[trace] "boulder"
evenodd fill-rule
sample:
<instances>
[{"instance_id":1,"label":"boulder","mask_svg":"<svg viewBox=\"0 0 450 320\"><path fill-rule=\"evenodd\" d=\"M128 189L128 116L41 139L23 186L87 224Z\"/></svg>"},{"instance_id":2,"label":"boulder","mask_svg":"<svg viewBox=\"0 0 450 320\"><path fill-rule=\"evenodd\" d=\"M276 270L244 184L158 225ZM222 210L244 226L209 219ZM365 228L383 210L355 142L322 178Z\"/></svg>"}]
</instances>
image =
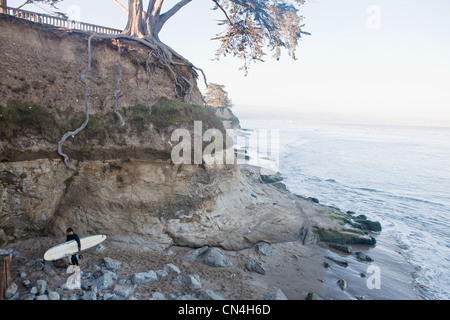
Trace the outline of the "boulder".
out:
<instances>
[{"instance_id":1,"label":"boulder","mask_svg":"<svg viewBox=\"0 0 450 320\"><path fill-rule=\"evenodd\" d=\"M131 293L133 289L133 286L129 285L116 285L113 291L115 295L123 298L127 298Z\"/></svg>"},{"instance_id":2,"label":"boulder","mask_svg":"<svg viewBox=\"0 0 450 320\"><path fill-rule=\"evenodd\" d=\"M195 260L200 256L206 253L208 250L209 249L208 246L204 246L202 247L191 251L186 255L185 259L191 261Z\"/></svg>"},{"instance_id":3,"label":"boulder","mask_svg":"<svg viewBox=\"0 0 450 320\"><path fill-rule=\"evenodd\" d=\"M352 251L352 247L347 245L343 245L334 243L330 243L329 246L334 249L338 250L345 253L349 253L349 255Z\"/></svg>"},{"instance_id":4,"label":"boulder","mask_svg":"<svg viewBox=\"0 0 450 320\"><path fill-rule=\"evenodd\" d=\"M199 295L199 300L225 300L225 299L215 292L211 290L208 289L204 291Z\"/></svg>"},{"instance_id":5,"label":"boulder","mask_svg":"<svg viewBox=\"0 0 450 320\"><path fill-rule=\"evenodd\" d=\"M44 280L38 280L37 279L36 284L38 291L37 293L40 295L46 294L45 293L47 289L47 282Z\"/></svg>"},{"instance_id":6,"label":"boulder","mask_svg":"<svg viewBox=\"0 0 450 320\"><path fill-rule=\"evenodd\" d=\"M347 287L347 282L343 279L339 279L337 282L338 286L343 290L345 290Z\"/></svg>"},{"instance_id":7,"label":"boulder","mask_svg":"<svg viewBox=\"0 0 450 320\"><path fill-rule=\"evenodd\" d=\"M95 284L99 290L104 290L108 288L112 285L113 285L113 281L112 276L108 273L106 273L104 274L95 280Z\"/></svg>"},{"instance_id":8,"label":"boulder","mask_svg":"<svg viewBox=\"0 0 450 320\"><path fill-rule=\"evenodd\" d=\"M333 229L327 229L321 228L315 230L315 234L316 233L320 241L325 242L332 242L338 244L344 245L349 244L372 245L376 245L376 239L371 236L366 234L360 230L354 229L355 230L345 229L341 230Z\"/></svg>"},{"instance_id":9,"label":"boulder","mask_svg":"<svg viewBox=\"0 0 450 320\"><path fill-rule=\"evenodd\" d=\"M6 290L4 294L5 299L10 299L17 293L18 287L13 281L8 288Z\"/></svg>"},{"instance_id":10,"label":"boulder","mask_svg":"<svg viewBox=\"0 0 450 320\"><path fill-rule=\"evenodd\" d=\"M213 267L228 267L232 266L232 262L228 259L221 249L217 248L211 248L207 253L203 261L206 264Z\"/></svg>"},{"instance_id":11,"label":"boulder","mask_svg":"<svg viewBox=\"0 0 450 320\"><path fill-rule=\"evenodd\" d=\"M264 242L261 242L257 244L256 245L258 252L266 256L270 256L274 255L274 253L268 244Z\"/></svg>"},{"instance_id":12,"label":"boulder","mask_svg":"<svg viewBox=\"0 0 450 320\"><path fill-rule=\"evenodd\" d=\"M155 271L151 270L147 272L145 272L135 273L132 277L132 283L136 285L138 285L150 282L154 282L158 281L158 277Z\"/></svg>"},{"instance_id":13,"label":"boulder","mask_svg":"<svg viewBox=\"0 0 450 320\"><path fill-rule=\"evenodd\" d=\"M287 296L284 294L280 288L274 287L272 290L265 294L264 299L265 300L288 300Z\"/></svg>"},{"instance_id":14,"label":"boulder","mask_svg":"<svg viewBox=\"0 0 450 320\"><path fill-rule=\"evenodd\" d=\"M113 270L117 270L121 268L122 264L120 261L110 258L106 257L102 260L104 260L105 266L108 269Z\"/></svg>"},{"instance_id":15,"label":"boulder","mask_svg":"<svg viewBox=\"0 0 450 320\"><path fill-rule=\"evenodd\" d=\"M355 252L355 254L356 256L359 261L364 261L371 262L374 260L371 257L362 252Z\"/></svg>"},{"instance_id":16,"label":"boulder","mask_svg":"<svg viewBox=\"0 0 450 320\"><path fill-rule=\"evenodd\" d=\"M153 292L150 297L149 300L169 300L164 296L165 295L159 292Z\"/></svg>"},{"instance_id":17,"label":"boulder","mask_svg":"<svg viewBox=\"0 0 450 320\"><path fill-rule=\"evenodd\" d=\"M363 219L354 219L355 222L358 223L364 227L362 228L369 230L369 231L380 232L382 231L382 227L380 223L381 222L369 220Z\"/></svg>"},{"instance_id":18,"label":"boulder","mask_svg":"<svg viewBox=\"0 0 450 320\"><path fill-rule=\"evenodd\" d=\"M179 276L175 278L172 282L172 283L184 286L192 292L194 292L200 289L201 289L202 285L201 283L200 276L197 274L192 274L194 275Z\"/></svg>"},{"instance_id":19,"label":"boulder","mask_svg":"<svg viewBox=\"0 0 450 320\"><path fill-rule=\"evenodd\" d=\"M179 268L171 263L164 265L163 270L162 268L162 272L163 274L172 275L179 275L181 272Z\"/></svg>"},{"instance_id":20,"label":"boulder","mask_svg":"<svg viewBox=\"0 0 450 320\"><path fill-rule=\"evenodd\" d=\"M92 291L87 291L89 292L86 292L82 295L81 300L97 300L97 296L96 293Z\"/></svg>"},{"instance_id":21,"label":"boulder","mask_svg":"<svg viewBox=\"0 0 450 320\"><path fill-rule=\"evenodd\" d=\"M48 296L49 300L60 300L60 294L59 296L58 292L54 291L50 291L49 293L48 291Z\"/></svg>"},{"instance_id":22,"label":"boulder","mask_svg":"<svg viewBox=\"0 0 450 320\"><path fill-rule=\"evenodd\" d=\"M258 273L264 275L267 273L263 264L260 260L256 259L252 259L246 263L246 268L250 271Z\"/></svg>"}]
</instances>

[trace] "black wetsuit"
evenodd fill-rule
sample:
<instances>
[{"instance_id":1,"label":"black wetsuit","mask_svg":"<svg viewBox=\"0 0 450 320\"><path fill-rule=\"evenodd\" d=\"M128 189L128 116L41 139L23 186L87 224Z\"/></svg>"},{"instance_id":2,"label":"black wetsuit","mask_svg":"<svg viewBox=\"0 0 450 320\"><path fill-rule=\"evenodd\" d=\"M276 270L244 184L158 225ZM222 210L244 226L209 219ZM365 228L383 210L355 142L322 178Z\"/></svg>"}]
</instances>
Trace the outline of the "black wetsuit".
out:
<instances>
[{"instance_id":1,"label":"black wetsuit","mask_svg":"<svg viewBox=\"0 0 450 320\"><path fill-rule=\"evenodd\" d=\"M66 241L76 240L75 241L77 242L78 246L78 251L82 250L81 249L81 245L79 236L77 234L73 233L72 235L67 235ZM76 254L73 254L71 258L71 263L78 266L78 260Z\"/></svg>"}]
</instances>

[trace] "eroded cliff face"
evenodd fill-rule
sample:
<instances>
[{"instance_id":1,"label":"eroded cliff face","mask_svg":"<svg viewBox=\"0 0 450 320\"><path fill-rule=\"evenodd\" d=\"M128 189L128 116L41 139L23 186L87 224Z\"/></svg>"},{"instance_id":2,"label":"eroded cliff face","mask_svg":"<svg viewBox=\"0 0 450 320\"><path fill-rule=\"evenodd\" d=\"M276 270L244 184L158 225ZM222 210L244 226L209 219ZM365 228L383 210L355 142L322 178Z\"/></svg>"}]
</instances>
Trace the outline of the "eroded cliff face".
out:
<instances>
[{"instance_id":1,"label":"eroded cliff face","mask_svg":"<svg viewBox=\"0 0 450 320\"><path fill-rule=\"evenodd\" d=\"M275 242L297 240L301 235L305 227L304 204L300 209L293 196L260 182L257 169L245 169L231 165L209 166L202 168L196 165L175 165L169 160L134 160L84 161L76 162L76 171L67 169L61 160L40 159L31 161L4 163L0 164L0 192L2 203L0 214L0 240L2 244L41 235L61 236L69 225L75 227L80 234L107 234L111 240L128 247L133 245L142 249L160 250L175 244L195 247L208 245L237 250L251 246L260 241ZM311 204L305 204L313 211L320 212Z\"/></svg>"},{"instance_id":2,"label":"eroded cliff face","mask_svg":"<svg viewBox=\"0 0 450 320\"><path fill-rule=\"evenodd\" d=\"M0 14L0 104L5 104L11 100L19 100L50 107L57 113L70 112L75 110L84 111L83 87L78 77L85 71L88 61L88 33L63 30L18 19ZM116 40L99 39L94 37L92 41L92 68L85 80L91 93L89 99L92 113L104 113L114 108L113 98L119 72L117 61L118 49ZM123 74L119 99L120 106L130 106L146 102L148 82L150 78L145 66L151 49L136 42L121 39L121 63L123 67ZM169 70L152 58L150 61L152 80L150 88L150 100L153 104L161 97L177 99L174 79ZM187 75L194 85L189 103L202 105L201 94L192 75ZM183 72L182 68L176 71Z\"/></svg>"},{"instance_id":3,"label":"eroded cliff face","mask_svg":"<svg viewBox=\"0 0 450 320\"><path fill-rule=\"evenodd\" d=\"M113 111L113 96L118 75L117 60L117 43L111 40L92 39L92 68L86 79L90 94L90 123L83 132L66 140L63 151L69 155L70 164L67 168L56 151L57 144L63 133L76 128L84 119L83 87L78 78L86 67L88 34L64 31L0 15L0 110L2 114L0 136L0 245L37 236L61 236L70 225L81 235L103 233L118 244L149 249L164 249L173 244L193 246L211 245L233 250L248 247L261 240L273 242L297 239L303 228L302 212L291 195L260 182L257 169L244 169L236 165L199 165L195 164L175 165L170 158L174 143L170 138L175 129L186 128L193 138L194 121L201 121L202 133L211 128L219 129L223 134L225 129L212 110L201 106L201 96L196 84L191 95L191 105L183 104L176 100L175 87L171 74L164 66L152 61L151 102L155 104L151 116L145 109L149 77L145 64L150 51L135 43L122 41L121 62L123 66L119 106L127 124L121 129Z\"/></svg>"}]
</instances>

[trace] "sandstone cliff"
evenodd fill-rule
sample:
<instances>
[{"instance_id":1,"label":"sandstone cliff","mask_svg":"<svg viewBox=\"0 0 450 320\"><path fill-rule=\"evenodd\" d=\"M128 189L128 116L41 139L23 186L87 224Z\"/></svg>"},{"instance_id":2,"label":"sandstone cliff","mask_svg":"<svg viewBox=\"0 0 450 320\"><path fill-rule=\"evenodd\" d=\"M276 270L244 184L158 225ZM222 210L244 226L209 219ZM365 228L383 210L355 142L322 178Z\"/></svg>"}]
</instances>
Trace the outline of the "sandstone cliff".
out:
<instances>
[{"instance_id":1,"label":"sandstone cliff","mask_svg":"<svg viewBox=\"0 0 450 320\"><path fill-rule=\"evenodd\" d=\"M0 245L38 236L61 236L69 225L76 228L79 234L105 233L115 244L150 249L163 249L173 245L199 246L208 245L231 249L247 248L260 241L273 242L313 239L312 229L325 230L339 228L329 216L339 210L322 206L262 181L258 169L234 165L175 165L171 160L171 135L176 128L185 128L192 134L194 121L201 121L203 132L210 128L225 129L217 116L210 110L201 106L201 94L195 85L189 105L177 101L170 71L153 60L153 77L151 85L151 99L154 104L151 116L145 109L149 77L144 66L149 52L139 44L123 41L120 108L127 126L120 128L113 112L113 98L117 76L117 44L111 40L93 40L93 67L86 80L90 92L90 122L85 130L65 142L64 151L71 158L70 167L66 167L55 149L63 134L79 126L84 118L83 88L78 78L87 64L87 34L72 32L41 26L0 15L0 234ZM355 232L357 236L367 239L366 234ZM337 216L341 221L349 217Z\"/></svg>"}]
</instances>

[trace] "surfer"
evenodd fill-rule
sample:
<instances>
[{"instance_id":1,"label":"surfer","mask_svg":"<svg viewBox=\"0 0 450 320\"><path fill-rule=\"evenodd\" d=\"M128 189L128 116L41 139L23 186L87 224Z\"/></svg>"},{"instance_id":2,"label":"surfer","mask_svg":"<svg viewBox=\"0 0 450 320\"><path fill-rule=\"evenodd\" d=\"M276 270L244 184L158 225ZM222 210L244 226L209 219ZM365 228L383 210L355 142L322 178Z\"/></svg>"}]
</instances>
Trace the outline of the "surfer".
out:
<instances>
[{"instance_id":1,"label":"surfer","mask_svg":"<svg viewBox=\"0 0 450 320\"><path fill-rule=\"evenodd\" d=\"M81 244L80 239L78 235L74 233L72 228L68 228L66 232L67 232L67 236L66 241L69 241L74 240L77 242L78 246L78 254L81 254ZM76 266L80 265L78 263L77 254L75 254L71 256L71 261L72 265L76 265Z\"/></svg>"}]
</instances>

